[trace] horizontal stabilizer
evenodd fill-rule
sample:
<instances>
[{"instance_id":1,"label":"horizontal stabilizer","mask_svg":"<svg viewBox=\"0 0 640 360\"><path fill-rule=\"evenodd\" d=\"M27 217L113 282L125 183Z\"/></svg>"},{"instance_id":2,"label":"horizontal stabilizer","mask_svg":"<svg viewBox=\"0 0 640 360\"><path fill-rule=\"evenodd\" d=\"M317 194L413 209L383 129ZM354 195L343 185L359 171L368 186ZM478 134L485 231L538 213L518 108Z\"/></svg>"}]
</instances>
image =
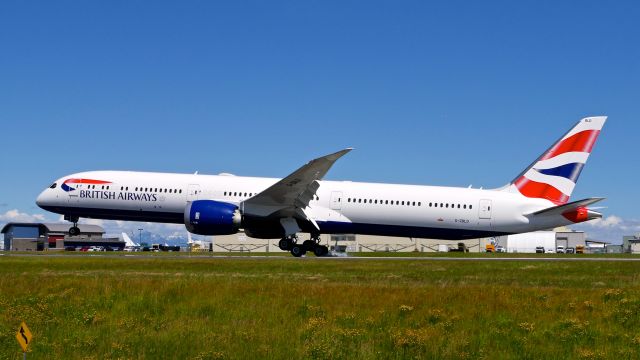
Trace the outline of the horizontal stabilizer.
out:
<instances>
[{"instance_id":1,"label":"horizontal stabilizer","mask_svg":"<svg viewBox=\"0 0 640 360\"><path fill-rule=\"evenodd\" d=\"M564 214L568 212L575 211L581 208L583 208L600 201L605 199L603 198L589 198L587 199L579 200L562 205L556 206L537 211L526 215L560 215Z\"/></svg>"}]
</instances>

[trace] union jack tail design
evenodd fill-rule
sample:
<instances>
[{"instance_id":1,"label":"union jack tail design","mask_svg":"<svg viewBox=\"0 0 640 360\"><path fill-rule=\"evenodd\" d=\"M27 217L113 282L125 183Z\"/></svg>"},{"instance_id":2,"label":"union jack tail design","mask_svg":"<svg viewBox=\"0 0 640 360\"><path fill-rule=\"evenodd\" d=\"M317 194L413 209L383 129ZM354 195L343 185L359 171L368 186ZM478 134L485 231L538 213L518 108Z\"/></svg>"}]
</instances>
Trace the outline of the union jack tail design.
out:
<instances>
[{"instance_id":1,"label":"union jack tail design","mask_svg":"<svg viewBox=\"0 0 640 360\"><path fill-rule=\"evenodd\" d=\"M524 171L509 184L508 191L517 192L527 197L547 199L557 205L566 204L571 195L580 174L591 152L601 130L607 118L606 116L583 118L567 133L544 153Z\"/></svg>"}]
</instances>

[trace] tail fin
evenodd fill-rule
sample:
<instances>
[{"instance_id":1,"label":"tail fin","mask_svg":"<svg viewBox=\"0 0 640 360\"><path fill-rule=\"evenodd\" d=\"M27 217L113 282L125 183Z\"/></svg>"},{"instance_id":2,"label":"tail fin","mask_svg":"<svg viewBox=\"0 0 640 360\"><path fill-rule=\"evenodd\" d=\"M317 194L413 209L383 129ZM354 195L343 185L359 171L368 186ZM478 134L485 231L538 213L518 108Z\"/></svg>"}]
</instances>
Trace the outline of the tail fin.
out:
<instances>
[{"instance_id":1,"label":"tail fin","mask_svg":"<svg viewBox=\"0 0 640 360\"><path fill-rule=\"evenodd\" d=\"M125 243L125 246L136 246L135 244L128 235L124 232L122 232L122 237Z\"/></svg>"},{"instance_id":2,"label":"tail fin","mask_svg":"<svg viewBox=\"0 0 640 360\"><path fill-rule=\"evenodd\" d=\"M607 118L606 116L598 116L585 118L581 120L510 183L506 190L512 192L516 192L530 198L540 198L549 200L558 206L568 202L580 174L591 152L599 134Z\"/></svg>"}]
</instances>

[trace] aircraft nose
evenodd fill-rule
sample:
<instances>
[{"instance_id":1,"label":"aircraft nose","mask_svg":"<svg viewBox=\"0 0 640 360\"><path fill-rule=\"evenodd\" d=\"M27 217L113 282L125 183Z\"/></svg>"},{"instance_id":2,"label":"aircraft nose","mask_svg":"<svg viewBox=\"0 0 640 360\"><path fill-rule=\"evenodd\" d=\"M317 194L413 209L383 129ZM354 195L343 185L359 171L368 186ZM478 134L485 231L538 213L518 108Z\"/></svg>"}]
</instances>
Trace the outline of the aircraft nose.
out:
<instances>
[{"instance_id":1,"label":"aircraft nose","mask_svg":"<svg viewBox=\"0 0 640 360\"><path fill-rule=\"evenodd\" d=\"M46 205L48 196L47 195L49 189L45 189L45 190L41 192L38 196L36 200L36 204L41 208Z\"/></svg>"}]
</instances>

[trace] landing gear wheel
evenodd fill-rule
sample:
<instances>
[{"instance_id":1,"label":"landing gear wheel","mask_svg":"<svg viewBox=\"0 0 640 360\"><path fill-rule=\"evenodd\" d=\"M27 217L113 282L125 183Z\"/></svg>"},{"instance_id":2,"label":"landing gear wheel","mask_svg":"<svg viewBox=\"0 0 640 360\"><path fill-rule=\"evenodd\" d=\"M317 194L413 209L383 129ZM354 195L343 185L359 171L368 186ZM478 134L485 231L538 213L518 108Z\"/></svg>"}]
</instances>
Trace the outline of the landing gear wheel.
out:
<instances>
[{"instance_id":1,"label":"landing gear wheel","mask_svg":"<svg viewBox=\"0 0 640 360\"><path fill-rule=\"evenodd\" d=\"M303 246L306 251L314 251L317 246L318 246L316 242L313 240L307 240L303 242Z\"/></svg>"},{"instance_id":2,"label":"landing gear wheel","mask_svg":"<svg viewBox=\"0 0 640 360\"><path fill-rule=\"evenodd\" d=\"M294 244L291 249L290 251L293 256L296 257L300 257L306 253L306 251L303 246L302 246L298 244Z\"/></svg>"},{"instance_id":3,"label":"landing gear wheel","mask_svg":"<svg viewBox=\"0 0 640 360\"><path fill-rule=\"evenodd\" d=\"M76 236L80 234L80 230L77 226L73 225L69 230L69 235L72 236Z\"/></svg>"},{"instance_id":4,"label":"landing gear wheel","mask_svg":"<svg viewBox=\"0 0 640 360\"><path fill-rule=\"evenodd\" d=\"M322 257L327 255L329 251L327 246L321 245L319 245L315 247L313 251L315 256L318 257Z\"/></svg>"},{"instance_id":5,"label":"landing gear wheel","mask_svg":"<svg viewBox=\"0 0 640 360\"><path fill-rule=\"evenodd\" d=\"M288 251L292 249L293 243L292 239L288 238L284 238L280 240L278 244L279 248L284 251Z\"/></svg>"}]
</instances>

